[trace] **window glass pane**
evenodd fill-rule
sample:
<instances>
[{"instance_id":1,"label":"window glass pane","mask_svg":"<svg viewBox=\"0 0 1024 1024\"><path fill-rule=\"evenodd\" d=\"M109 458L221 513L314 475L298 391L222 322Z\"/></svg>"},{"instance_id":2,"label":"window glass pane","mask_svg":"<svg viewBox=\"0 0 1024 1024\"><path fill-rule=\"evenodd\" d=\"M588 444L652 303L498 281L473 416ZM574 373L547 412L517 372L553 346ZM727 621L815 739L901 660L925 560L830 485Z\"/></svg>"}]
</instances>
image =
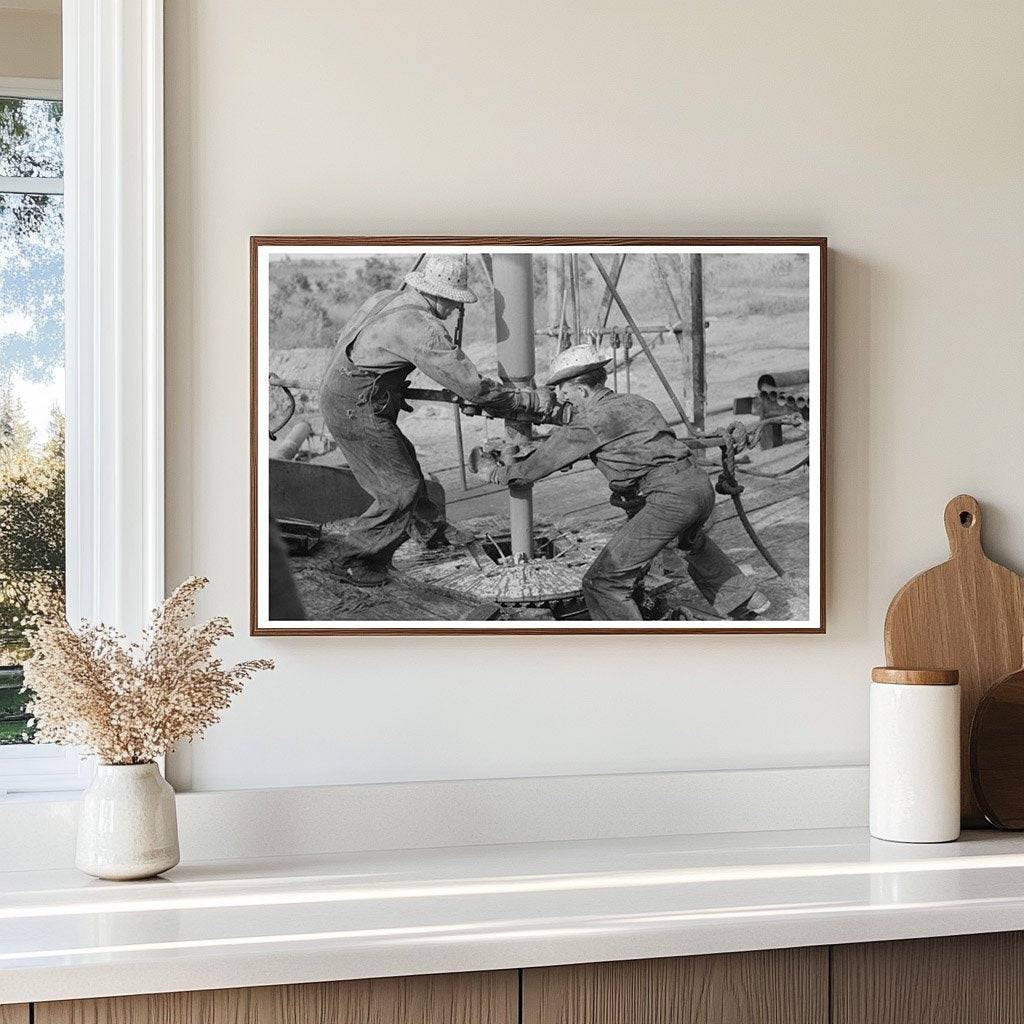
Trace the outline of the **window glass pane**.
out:
<instances>
[{"instance_id":1,"label":"window glass pane","mask_svg":"<svg viewBox=\"0 0 1024 1024\"><path fill-rule=\"evenodd\" d=\"M62 107L61 101L10 98L0 97L0 176L13 177L38 177L63 178Z\"/></svg>"},{"instance_id":2,"label":"window glass pane","mask_svg":"<svg viewBox=\"0 0 1024 1024\"><path fill-rule=\"evenodd\" d=\"M40 611L62 608L64 587L63 260L63 196L0 193L0 743L18 743L30 738L19 664L30 653L24 632L25 618Z\"/></svg>"}]
</instances>

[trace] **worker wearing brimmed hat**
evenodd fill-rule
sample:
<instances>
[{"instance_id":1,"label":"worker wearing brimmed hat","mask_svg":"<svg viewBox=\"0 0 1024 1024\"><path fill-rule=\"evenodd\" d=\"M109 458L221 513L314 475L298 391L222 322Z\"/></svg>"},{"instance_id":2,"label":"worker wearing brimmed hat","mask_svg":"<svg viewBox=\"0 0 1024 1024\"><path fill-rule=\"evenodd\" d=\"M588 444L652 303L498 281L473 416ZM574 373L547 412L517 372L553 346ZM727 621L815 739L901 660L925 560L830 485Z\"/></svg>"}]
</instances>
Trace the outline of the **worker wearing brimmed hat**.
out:
<instances>
[{"instance_id":1,"label":"worker wearing brimmed hat","mask_svg":"<svg viewBox=\"0 0 1024 1024\"><path fill-rule=\"evenodd\" d=\"M464 304L476 302L478 297L468 286L468 258L466 254L437 254L426 257L421 267L406 274L405 281L409 286L426 295L447 300L456 304Z\"/></svg>"},{"instance_id":2,"label":"worker wearing brimmed hat","mask_svg":"<svg viewBox=\"0 0 1024 1024\"><path fill-rule=\"evenodd\" d=\"M481 375L471 360L456 346L443 323L454 311L478 298L468 285L468 257L464 254L432 254L405 277L406 288L378 292L365 301L341 334L323 379L320 406L326 425L345 456L358 483L375 499L344 537L344 554L337 571L348 582L369 585L384 583L393 553L413 533L429 544L453 537L442 509L430 499L414 447L397 425L398 412L409 409L404 397L410 374L417 368L467 402L501 416L519 407L534 407L533 393L524 393Z\"/></svg>"},{"instance_id":3,"label":"worker wearing brimmed hat","mask_svg":"<svg viewBox=\"0 0 1024 1024\"><path fill-rule=\"evenodd\" d=\"M652 401L637 395L615 393L606 386L608 360L591 345L575 345L556 355L551 363L547 386L557 386L559 400L572 403L572 424L557 428L524 457L515 460L511 466L492 465L490 480L510 485L532 483L588 457L607 478L614 503L626 508L629 517L611 538L583 577L583 595L592 620L610 621L642 619L634 592L656 555L669 545L676 544L685 558L687 570L700 592L722 617L749 618L766 610L769 602L702 528L714 509L715 494L707 473L694 462L689 447L676 436Z\"/></svg>"}]
</instances>

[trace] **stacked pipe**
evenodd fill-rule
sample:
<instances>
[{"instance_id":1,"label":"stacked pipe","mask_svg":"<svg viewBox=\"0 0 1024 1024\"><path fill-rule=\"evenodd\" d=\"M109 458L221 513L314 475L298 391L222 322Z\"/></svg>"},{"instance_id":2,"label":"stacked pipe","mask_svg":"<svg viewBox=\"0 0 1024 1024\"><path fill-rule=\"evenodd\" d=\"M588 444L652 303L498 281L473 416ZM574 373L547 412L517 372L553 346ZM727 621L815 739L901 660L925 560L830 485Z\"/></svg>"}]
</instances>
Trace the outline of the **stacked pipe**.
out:
<instances>
[{"instance_id":1,"label":"stacked pipe","mask_svg":"<svg viewBox=\"0 0 1024 1024\"><path fill-rule=\"evenodd\" d=\"M763 415L772 415L777 407L800 413L806 420L809 416L810 405L809 388L809 370L792 370L787 371L762 374L758 380L758 389L762 404Z\"/></svg>"}]
</instances>

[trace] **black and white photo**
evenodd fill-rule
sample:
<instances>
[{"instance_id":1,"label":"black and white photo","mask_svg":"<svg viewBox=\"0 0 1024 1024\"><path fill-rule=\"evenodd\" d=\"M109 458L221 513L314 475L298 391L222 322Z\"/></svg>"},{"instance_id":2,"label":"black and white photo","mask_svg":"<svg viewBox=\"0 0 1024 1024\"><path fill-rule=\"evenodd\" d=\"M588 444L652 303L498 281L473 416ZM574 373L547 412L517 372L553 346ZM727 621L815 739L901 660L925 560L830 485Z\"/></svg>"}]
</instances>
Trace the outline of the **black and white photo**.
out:
<instances>
[{"instance_id":1,"label":"black and white photo","mask_svg":"<svg viewBox=\"0 0 1024 1024\"><path fill-rule=\"evenodd\" d=\"M252 239L252 626L255 633L358 632L823 631L824 241L819 239Z\"/></svg>"}]
</instances>

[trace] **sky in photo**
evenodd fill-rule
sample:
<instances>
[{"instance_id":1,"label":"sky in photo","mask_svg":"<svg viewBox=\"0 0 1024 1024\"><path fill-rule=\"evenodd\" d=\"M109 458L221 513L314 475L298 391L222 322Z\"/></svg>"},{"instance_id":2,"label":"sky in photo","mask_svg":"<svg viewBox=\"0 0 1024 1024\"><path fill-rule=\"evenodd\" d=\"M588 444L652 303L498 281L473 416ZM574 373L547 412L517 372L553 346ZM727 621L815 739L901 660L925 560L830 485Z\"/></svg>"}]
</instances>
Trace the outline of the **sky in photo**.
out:
<instances>
[{"instance_id":1,"label":"sky in photo","mask_svg":"<svg viewBox=\"0 0 1024 1024\"><path fill-rule=\"evenodd\" d=\"M26 194L0 190L0 389L8 390L19 398L38 441L44 439L52 410L64 406L63 333L63 197L58 195ZM47 101L0 99L0 178L58 178L63 174L60 104Z\"/></svg>"}]
</instances>

